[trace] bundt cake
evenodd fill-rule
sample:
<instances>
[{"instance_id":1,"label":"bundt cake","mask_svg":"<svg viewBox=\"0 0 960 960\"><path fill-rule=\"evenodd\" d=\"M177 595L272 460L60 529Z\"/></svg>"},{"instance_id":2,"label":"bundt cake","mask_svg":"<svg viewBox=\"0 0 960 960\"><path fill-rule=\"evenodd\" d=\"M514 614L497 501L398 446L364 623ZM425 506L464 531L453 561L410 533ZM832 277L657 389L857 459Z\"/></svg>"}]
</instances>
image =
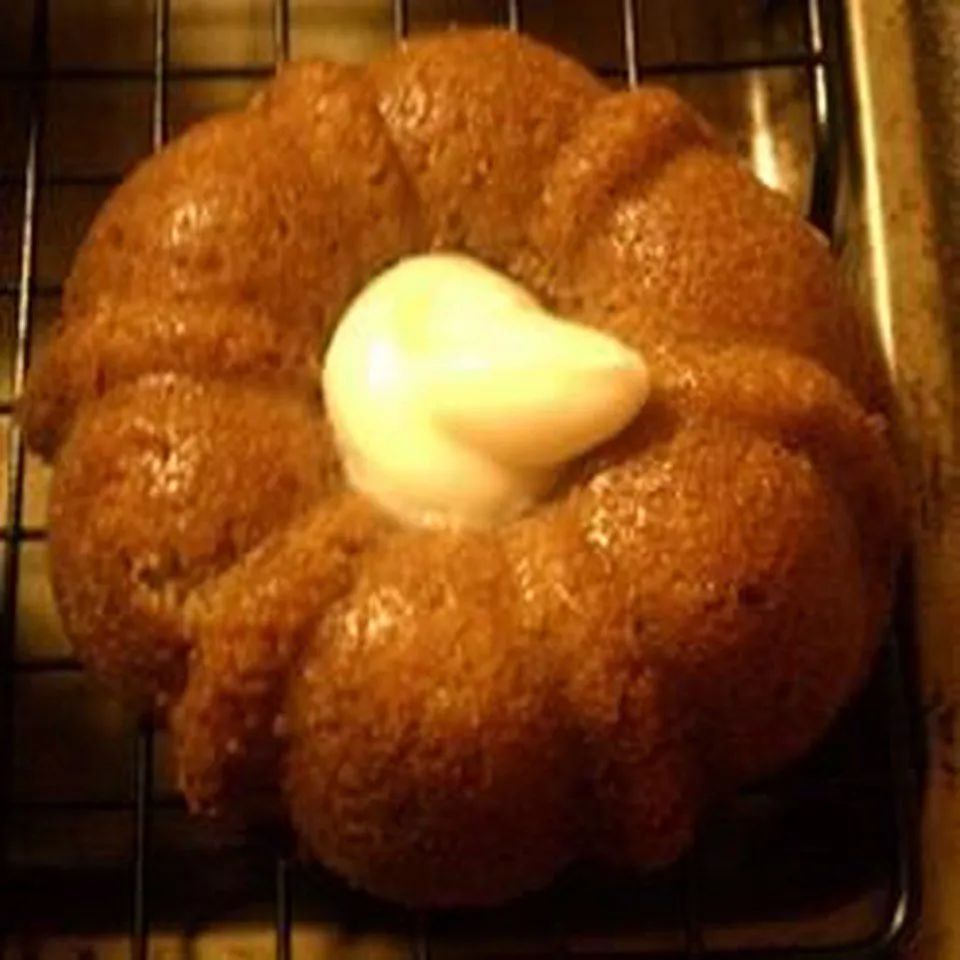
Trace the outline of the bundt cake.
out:
<instances>
[{"instance_id":1,"label":"bundt cake","mask_svg":"<svg viewBox=\"0 0 960 960\"><path fill-rule=\"evenodd\" d=\"M867 328L844 291L826 241L739 163L700 116L665 88L609 92L585 68L531 39L492 29L414 39L364 68L313 62L288 65L243 109L201 122L135 169L106 202L77 251L56 331L30 372L21 412L29 445L55 465L49 505L52 577L65 629L81 658L118 693L171 727L180 785L192 809L219 817L290 822L306 854L369 892L415 905L494 903L541 886L576 857L650 867L682 853L706 801L783 766L813 745L865 677L887 610L904 528L903 495L886 433L887 383ZM487 522L391 509L366 482L370 470L416 469L444 479L430 506L470 483L470 454L445 448L428 457L393 414L423 400L418 384L438 375L436 337L458 362L442 369L459 434L480 437L505 485ZM329 345L348 353L346 317L362 332L393 316L399 353L427 338L426 354L355 420L342 405L360 382L325 365ZM505 287L487 331L467 273L450 275L426 336L416 313L432 292L411 279L402 311L367 292L418 260L425 278L442 252L452 270L486 271ZM570 335L568 355L604 355L610 377L537 370L538 346ZM630 403L586 444L557 439L572 416L588 431L615 393ZM508 401L520 390L527 406L514 422ZM457 290L472 324L457 326ZM390 465L368 460L389 447Z\"/></svg>"}]
</instances>

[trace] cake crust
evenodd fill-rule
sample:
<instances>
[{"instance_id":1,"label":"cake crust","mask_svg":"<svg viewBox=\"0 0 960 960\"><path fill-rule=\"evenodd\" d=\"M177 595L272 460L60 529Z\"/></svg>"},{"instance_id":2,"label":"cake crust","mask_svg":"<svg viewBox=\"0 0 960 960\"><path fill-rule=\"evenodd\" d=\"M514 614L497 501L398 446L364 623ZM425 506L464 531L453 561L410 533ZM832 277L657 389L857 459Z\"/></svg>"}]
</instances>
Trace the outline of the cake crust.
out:
<instances>
[{"instance_id":1,"label":"cake crust","mask_svg":"<svg viewBox=\"0 0 960 960\"><path fill-rule=\"evenodd\" d=\"M290 819L304 851L370 892L412 904L493 903L542 885L577 856L650 866L671 861L688 846L701 808L719 794L779 769L814 744L866 675L889 604L904 528L904 495L886 431L887 383L867 326L848 297L824 239L732 157L706 122L672 93L652 87L612 94L577 63L526 37L489 29L418 38L363 69L315 62L287 66L244 109L207 120L140 165L105 204L74 259L56 332L31 372L21 412L29 445L54 463L49 536L54 586L66 630L82 659L114 689L171 724L180 786L193 810L220 817ZM648 359L654 390L639 417L614 440L575 463L555 496L529 515L486 532L403 529L344 486L317 386L318 359L348 299L390 262L429 249L458 249L511 274L555 311L613 334Z\"/></svg>"}]
</instances>

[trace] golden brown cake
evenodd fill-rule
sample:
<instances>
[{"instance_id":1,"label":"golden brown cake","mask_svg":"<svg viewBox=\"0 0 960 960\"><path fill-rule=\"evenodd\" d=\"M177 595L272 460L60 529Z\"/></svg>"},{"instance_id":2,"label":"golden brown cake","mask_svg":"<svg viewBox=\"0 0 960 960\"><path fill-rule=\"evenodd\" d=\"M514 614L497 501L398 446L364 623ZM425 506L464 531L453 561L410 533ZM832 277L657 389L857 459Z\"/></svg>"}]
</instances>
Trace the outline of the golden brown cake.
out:
<instances>
[{"instance_id":1,"label":"golden brown cake","mask_svg":"<svg viewBox=\"0 0 960 960\"><path fill-rule=\"evenodd\" d=\"M884 376L867 328L846 296L825 240L747 172L697 113L665 89L610 93L579 65L528 38L490 29L413 40L365 69L310 62L285 68L244 110L206 120L138 167L105 204L73 262L56 335L31 372L22 410L30 445L54 462L50 528L53 580L66 629L82 659L116 691L172 725L180 784L193 809L221 817L290 819L306 853L371 892L413 904L488 904L538 887L580 856L644 866L666 863L684 851L704 802L793 760L818 739L864 678L888 607L903 530L903 500L886 433ZM643 350L654 383L648 405L621 434L577 462L555 493L528 514L487 529L416 530L389 517L344 482L319 391L319 361L347 303L377 273L410 253L459 250L507 272L553 309Z\"/></svg>"}]
</instances>

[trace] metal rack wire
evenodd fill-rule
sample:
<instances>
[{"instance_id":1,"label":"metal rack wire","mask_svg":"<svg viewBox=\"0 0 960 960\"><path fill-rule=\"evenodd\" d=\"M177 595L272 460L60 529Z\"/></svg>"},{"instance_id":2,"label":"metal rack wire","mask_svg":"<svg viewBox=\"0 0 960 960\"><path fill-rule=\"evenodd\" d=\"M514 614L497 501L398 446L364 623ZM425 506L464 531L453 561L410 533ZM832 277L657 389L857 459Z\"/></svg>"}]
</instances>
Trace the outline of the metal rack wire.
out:
<instances>
[{"instance_id":1,"label":"metal rack wire","mask_svg":"<svg viewBox=\"0 0 960 960\"><path fill-rule=\"evenodd\" d=\"M0 294L15 298L15 346L12 376L13 396L23 388L38 297L59 295L59 286L41 283L36 275L38 199L43 184L108 186L116 178L83 174L46 178L41 159L49 84L60 80L138 81L151 83L150 131L153 150L162 147L168 134L168 87L172 80L258 77L270 74L270 66L170 67L170 0L154 0L151 68L50 67L48 54L49 0L34 0L29 62L25 68L0 68L0 81L20 82L27 92L28 126L22 171L5 180L21 190L22 210L18 274L12 281L0 276ZM882 921L868 937L803 949L783 946L736 950L737 957L846 958L883 956L907 925L917 903L912 814L916 775L909 756L909 722L897 636L893 634L884 648L872 694L874 731L885 740L882 779L847 769L839 776L805 772L782 784L765 786L754 795L802 797L805 791L831 790L849 796L881 786L887 793L891 842L882 866L889 893ZM836 212L842 138L842 64L837 3L832 0L804 0L804 49L800 53L722 60L644 61L641 55L645 0L622 0L621 19L625 81L631 85L655 75L712 74L791 67L806 70L810 94L813 153L808 218L832 237ZM77 670L76 662L63 656L22 663L16 656L18 576L22 545L43 538L43 530L24 523L25 451L21 431L14 420L9 435L6 518L2 533L7 555L2 578L2 631L0 635L0 856L0 890L8 906L0 933L14 929L10 893L18 881L6 856L10 826L10 773L17 741L12 701L17 678L30 672ZM140 725L133 744L133 800L117 807L131 816L129 933L131 954L139 960L148 956L156 896L154 815L169 799L157 797L154 783L155 735L148 723ZM662 886L675 901L681 946L661 949L655 955L686 958L733 956L725 947L711 947L703 918L708 906L700 852L696 850ZM303 872L283 852L275 855L272 882L276 958L290 960L296 889ZM288 59L291 49L291 0L274 0L272 18L274 63ZM411 956L424 960L431 955L436 918L419 912L406 918ZM523 0L503 0L500 21L514 30L524 29ZM393 26L397 39L405 38L411 25L408 0L393 0ZM551 933L540 955L569 955L564 941ZM12 403L7 402L0 413L11 414Z\"/></svg>"}]
</instances>

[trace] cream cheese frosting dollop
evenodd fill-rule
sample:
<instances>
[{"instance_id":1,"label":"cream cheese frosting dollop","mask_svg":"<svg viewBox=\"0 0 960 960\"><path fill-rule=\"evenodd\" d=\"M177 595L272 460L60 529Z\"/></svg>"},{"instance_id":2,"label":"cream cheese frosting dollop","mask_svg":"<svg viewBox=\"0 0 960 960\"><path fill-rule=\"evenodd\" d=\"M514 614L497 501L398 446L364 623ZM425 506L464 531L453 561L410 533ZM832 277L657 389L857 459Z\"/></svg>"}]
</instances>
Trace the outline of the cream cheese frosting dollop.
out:
<instances>
[{"instance_id":1,"label":"cream cheese frosting dollop","mask_svg":"<svg viewBox=\"0 0 960 960\"><path fill-rule=\"evenodd\" d=\"M348 481L398 519L420 526L489 526L522 513L548 493L564 464L619 432L637 415L649 393L649 374L641 355L594 329L550 315L521 285L476 260L459 254L434 253L404 259L369 282L346 309L325 356L322 375L324 398Z\"/></svg>"}]
</instances>

